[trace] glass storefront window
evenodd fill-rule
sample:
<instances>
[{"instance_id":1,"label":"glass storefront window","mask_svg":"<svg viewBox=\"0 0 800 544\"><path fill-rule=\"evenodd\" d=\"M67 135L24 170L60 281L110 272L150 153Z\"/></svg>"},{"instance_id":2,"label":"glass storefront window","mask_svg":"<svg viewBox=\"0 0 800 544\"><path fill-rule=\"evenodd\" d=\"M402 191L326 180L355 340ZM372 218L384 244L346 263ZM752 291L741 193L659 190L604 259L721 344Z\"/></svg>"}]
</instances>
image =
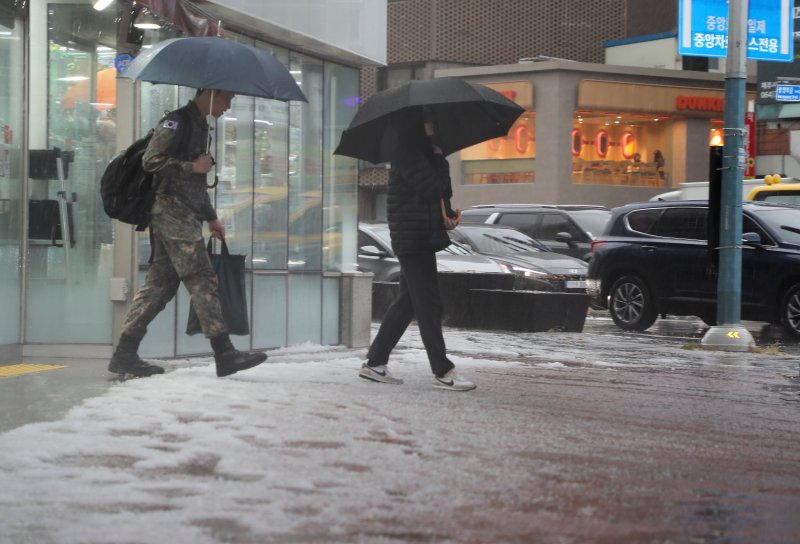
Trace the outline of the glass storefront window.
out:
<instances>
[{"instance_id":1,"label":"glass storefront window","mask_svg":"<svg viewBox=\"0 0 800 544\"><path fill-rule=\"evenodd\" d=\"M0 344L17 344L20 340L19 314L21 297L20 257L21 234L20 229L22 182L20 168L23 137L22 131L23 125L22 112L18 105L23 103L23 60L24 56L23 25L21 20L0 21L0 298L3 302L4 318L0 320Z\"/></svg>"},{"instance_id":2,"label":"glass storefront window","mask_svg":"<svg viewBox=\"0 0 800 544\"><path fill-rule=\"evenodd\" d=\"M216 210L225 227L227 245L233 254L244 254L250 257L253 238L254 154L254 98L242 95L234 97L230 109L217 119L213 134L215 150L212 154L216 160L215 170L209 174L208 184L218 183L214 193ZM252 41L240 36L228 36L252 46Z\"/></svg>"},{"instance_id":3,"label":"glass storefront window","mask_svg":"<svg viewBox=\"0 0 800 544\"><path fill-rule=\"evenodd\" d=\"M347 157L333 154L343 131L349 124L357 110L359 75L355 69L328 63L325 67L326 112L324 146L325 180L323 191L323 270L353 272L357 267L357 251L356 244L357 222L357 161Z\"/></svg>"},{"instance_id":4,"label":"glass storefront window","mask_svg":"<svg viewBox=\"0 0 800 544\"><path fill-rule=\"evenodd\" d=\"M330 277L324 281L318 275L323 271L354 271L356 259L357 203L357 168L354 160L332 155L341 133L355 114L358 89L358 70L324 62L260 43L288 67L309 99L309 103L280 101L236 96L229 111L214 124L214 153L219 184L212 194L219 217L225 224L230 252L247 254L255 275L249 283L252 308L252 347L272 347L302 341L337 343L339 326L338 278ZM165 112L185 103L195 90L142 83L142 132L150 128ZM170 330L177 314L176 353L185 354L205 349L194 338L186 339L181 334L189 299L180 290L171 312L164 312L155 319ZM139 260L143 275L149 253L147 238L142 236ZM157 341L162 351L174 337L162 335ZM147 337L144 348L149 352L159 351Z\"/></svg>"},{"instance_id":5,"label":"glass storefront window","mask_svg":"<svg viewBox=\"0 0 800 544\"><path fill-rule=\"evenodd\" d=\"M15 315L26 315L24 324L15 319L0 322L0 345L24 340L32 344L109 344L112 340L114 303L108 298L111 275L129 276L128 266L120 263L128 245L127 233L115 244L113 223L105 214L98 193L103 170L117 152L117 39L122 39L115 10L96 12L89 3L54 2L39 5L42 17L30 22L31 43L48 45L37 49L25 67L24 23L9 26L8 18L0 19L0 256L0 297ZM239 348L272 347L300 341L338 343L341 271L355 271L357 219L357 162L331 153L357 108L359 70L259 43L287 66L309 98L309 103L293 103L237 96L229 112L212 124L219 185L210 193L227 231L230 250L248 255L251 274L248 281L254 337L233 339ZM120 83L120 101L135 101L119 115L119 127L126 137L134 123L137 137L146 133L165 114L192 99L196 89L139 82L130 88ZM182 290L152 324L141 353L152 356L195 353L209 349L203 337L182 338L188 301ZM142 53L152 44L180 35L173 25L126 38L131 45L140 41ZM136 239L139 269L130 291L134 292L145 276L150 249L147 231ZM27 75L36 91L27 121L24 117L24 82ZM28 187L31 204L31 229L21 228ZM20 154L28 141L33 152L30 160ZM254 41L227 31L226 38L250 42ZM21 179L25 163L31 164L29 179Z\"/></svg>"},{"instance_id":6,"label":"glass storefront window","mask_svg":"<svg viewBox=\"0 0 800 544\"><path fill-rule=\"evenodd\" d=\"M33 151L29 184L30 208L27 289L26 340L30 342L109 343L111 339L111 308L108 297L108 287L112 269L113 252L111 222L105 214L99 198L99 179L113 151L115 132L114 114L116 103L115 79L109 76L115 54L116 26L113 13L97 12L88 4L48 4L48 61L46 66L29 65L30 71L47 70L48 108L32 113L31 124L46 123L45 148Z\"/></svg>"},{"instance_id":7,"label":"glass storefront window","mask_svg":"<svg viewBox=\"0 0 800 544\"><path fill-rule=\"evenodd\" d=\"M533 110L533 87L530 81L516 81L500 83L488 83L484 86L494 89L528 110L519 117L506 136L490 140L470 147L461 151L462 183L468 185L534 183L536 171L536 116Z\"/></svg>"},{"instance_id":8,"label":"glass storefront window","mask_svg":"<svg viewBox=\"0 0 800 544\"><path fill-rule=\"evenodd\" d=\"M580 184L618 185L657 187L666 187L668 175L664 151L671 136L675 119L671 116L648 113L615 113L584 111L575 111L570 143L573 160L573 183Z\"/></svg>"},{"instance_id":9,"label":"glass storefront window","mask_svg":"<svg viewBox=\"0 0 800 544\"><path fill-rule=\"evenodd\" d=\"M322 158L323 83L323 62L294 52L290 57L290 71L299 83L309 102L290 101L289 112L289 247L288 262L290 271L322 270Z\"/></svg>"},{"instance_id":10,"label":"glass storefront window","mask_svg":"<svg viewBox=\"0 0 800 544\"><path fill-rule=\"evenodd\" d=\"M253 253L252 265L255 270L286 270L288 258L288 239L287 235L288 213L289 178L290 164L288 150L289 124L289 105L285 102L266 99L256 99L253 132L255 169L253 204ZM289 63L288 51L259 43L257 46L268 50L286 67Z\"/></svg>"}]
</instances>

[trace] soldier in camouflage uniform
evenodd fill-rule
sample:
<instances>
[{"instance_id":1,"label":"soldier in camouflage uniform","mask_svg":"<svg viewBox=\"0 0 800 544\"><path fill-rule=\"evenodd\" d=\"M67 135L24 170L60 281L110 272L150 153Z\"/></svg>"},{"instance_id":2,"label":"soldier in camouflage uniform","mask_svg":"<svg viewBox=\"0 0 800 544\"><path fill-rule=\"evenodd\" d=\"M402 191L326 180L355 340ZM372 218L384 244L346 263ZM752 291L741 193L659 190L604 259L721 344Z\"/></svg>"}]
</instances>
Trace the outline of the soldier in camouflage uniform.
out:
<instances>
[{"instance_id":1,"label":"soldier in camouflage uniform","mask_svg":"<svg viewBox=\"0 0 800 544\"><path fill-rule=\"evenodd\" d=\"M143 361L136 352L149 324L175 295L181 281L189 292L205 336L210 339L215 357L217 376L226 376L262 363L268 357L262 352L239 352L231 344L226 323L221 312L217 277L211 265L203 237L203 221L207 222L211 235L224 241L225 230L211 203L205 179L215 163L207 151L210 135L206 115L220 116L229 108L234 93L201 89L187 105L165 116L156 128L143 158L144 169L153 173L157 189L156 200L151 213L151 233L153 258L145 282L136 294L126 318L118 344L109 365L109 372L142 376L164 373L164 368Z\"/></svg>"}]
</instances>

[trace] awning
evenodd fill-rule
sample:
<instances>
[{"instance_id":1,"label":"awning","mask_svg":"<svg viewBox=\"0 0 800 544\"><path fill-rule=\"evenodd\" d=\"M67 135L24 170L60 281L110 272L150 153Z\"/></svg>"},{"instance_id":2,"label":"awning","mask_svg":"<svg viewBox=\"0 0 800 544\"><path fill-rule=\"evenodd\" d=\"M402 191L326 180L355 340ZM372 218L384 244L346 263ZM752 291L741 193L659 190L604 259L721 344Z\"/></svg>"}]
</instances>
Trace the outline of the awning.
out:
<instances>
[{"instance_id":1,"label":"awning","mask_svg":"<svg viewBox=\"0 0 800 544\"><path fill-rule=\"evenodd\" d=\"M218 22L211 20L201 13L199 9L189 2L182 0L136 0L135 4L142 5L156 15L168 21L185 34L191 36L211 36L222 35Z\"/></svg>"}]
</instances>

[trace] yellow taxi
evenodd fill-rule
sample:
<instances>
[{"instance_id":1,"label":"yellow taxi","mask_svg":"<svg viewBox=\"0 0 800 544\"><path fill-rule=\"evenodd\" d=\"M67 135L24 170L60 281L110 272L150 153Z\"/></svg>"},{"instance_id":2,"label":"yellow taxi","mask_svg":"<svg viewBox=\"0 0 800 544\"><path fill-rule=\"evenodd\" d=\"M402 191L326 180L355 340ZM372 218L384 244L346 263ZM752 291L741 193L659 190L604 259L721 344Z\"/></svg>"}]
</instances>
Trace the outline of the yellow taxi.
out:
<instances>
[{"instance_id":1,"label":"yellow taxi","mask_svg":"<svg viewBox=\"0 0 800 544\"><path fill-rule=\"evenodd\" d=\"M767 175L764 179L765 184L752 188L750 192L746 195L745 200L763 201L781 203L787 204L800 205L800 183L796 182L793 178L788 178L785 183L779 175Z\"/></svg>"}]
</instances>

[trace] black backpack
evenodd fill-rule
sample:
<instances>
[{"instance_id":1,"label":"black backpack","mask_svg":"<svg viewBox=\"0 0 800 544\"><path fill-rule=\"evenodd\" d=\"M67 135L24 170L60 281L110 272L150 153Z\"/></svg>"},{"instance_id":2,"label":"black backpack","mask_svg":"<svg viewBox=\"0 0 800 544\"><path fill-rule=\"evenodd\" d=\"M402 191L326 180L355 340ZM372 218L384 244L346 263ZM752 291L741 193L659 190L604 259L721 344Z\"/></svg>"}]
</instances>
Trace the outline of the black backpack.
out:
<instances>
[{"instance_id":1,"label":"black backpack","mask_svg":"<svg viewBox=\"0 0 800 544\"><path fill-rule=\"evenodd\" d=\"M125 223L135 225L137 231L144 231L150 224L150 211L155 200L156 190L151 173L145 171L142 164L142 159L155 129L151 129L145 136L137 140L113 159L107 166L100 181L100 190L105 212L110 217ZM178 128L179 134L175 141L182 145L188 138L191 131L185 129L191 125L182 109L176 110L181 119Z\"/></svg>"}]
</instances>

